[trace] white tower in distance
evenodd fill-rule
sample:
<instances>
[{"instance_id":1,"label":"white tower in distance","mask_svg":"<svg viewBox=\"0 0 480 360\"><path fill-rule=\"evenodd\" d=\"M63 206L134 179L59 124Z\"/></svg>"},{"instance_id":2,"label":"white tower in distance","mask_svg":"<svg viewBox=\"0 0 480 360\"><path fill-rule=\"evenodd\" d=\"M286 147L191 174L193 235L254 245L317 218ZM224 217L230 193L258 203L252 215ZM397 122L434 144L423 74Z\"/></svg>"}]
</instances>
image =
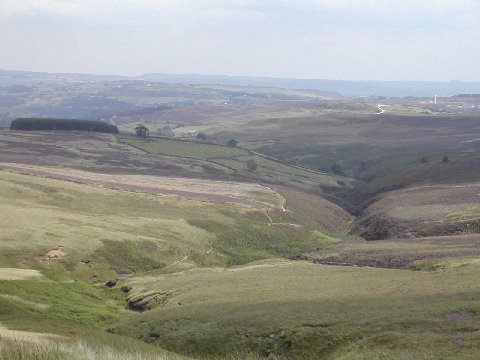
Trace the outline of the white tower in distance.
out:
<instances>
[{"instance_id":1,"label":"white tower in distance","mask_svg":"<svg viewBox=\"0 0 480 360\"><path fill-rule=\"evenodd\" d=\"M434 103L436 106L437 102L437 95L435 95L434 98Z\"/></svg>"}]
</instances>

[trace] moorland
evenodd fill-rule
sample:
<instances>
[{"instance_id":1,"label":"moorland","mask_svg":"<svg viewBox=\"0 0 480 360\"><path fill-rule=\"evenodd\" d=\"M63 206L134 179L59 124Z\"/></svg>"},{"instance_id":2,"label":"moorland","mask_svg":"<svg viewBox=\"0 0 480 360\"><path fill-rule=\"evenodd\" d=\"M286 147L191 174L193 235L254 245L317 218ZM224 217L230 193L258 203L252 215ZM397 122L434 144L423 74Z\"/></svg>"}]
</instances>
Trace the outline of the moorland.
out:
<instances>
[{"instance_id":1,"label":"moorland","mask_svg":"<svg viewBox=\"0 0 480 360\"><path fill-rule=\"evenodd\" d=\"M430 98L343 97L298 90L297 98L279 99L293 90L229 86L228 91L246 99L245 91L263 100L234 103L224 100L226 86L146 84L139 81L126 89L119 79L87 80L92 88L113 80L120 87L115 99L135 103L138 93L155 88L155 106L108 110L97 118L118 127L120 134L74 131L40 131L0 130L0 358L79 359L223 359L266 358L277 359L477 359L480 352L480 257L480 135L479 96L440 97L437 104ZM171 104L171 94L158 92L167 87L188 98L188 88L210 102ZM149 128L150 137L135 136L135 129L140 123ZM27 105L9 106L9 114L20 114ZM46 91L44 110L55 95ZM29 107L28 116L43 116ZM83 114L67 107L76 118Z\"/></svg>"}]
</instances>

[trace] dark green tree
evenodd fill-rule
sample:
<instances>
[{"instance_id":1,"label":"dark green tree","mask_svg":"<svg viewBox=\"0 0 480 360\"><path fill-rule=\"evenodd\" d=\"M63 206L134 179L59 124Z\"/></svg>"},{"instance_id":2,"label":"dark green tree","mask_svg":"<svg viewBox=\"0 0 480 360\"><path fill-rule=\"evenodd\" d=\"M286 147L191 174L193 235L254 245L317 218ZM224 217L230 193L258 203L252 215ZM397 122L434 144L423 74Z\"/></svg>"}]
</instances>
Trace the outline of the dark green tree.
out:
<instances>
[{"instance_id":1,"label":"dark green tree","mask_svg":"<svg viewBox=\"0 0 480 360\"><path fill-rule=\"evenodd\" d=\"M343 169L338 163L334 163L330 168L332 172L338 175L345 176L347 176L346 175Z\"/></svg>"},{"instance_id":2,"label":"dark green tree","mask_svg":"<svg viewBox=\"0 0 480 360\"><path fill-rule=\"evenodd\" d=\"M150 133L148 128L143 124L138 124L135 128L135 132L138 137L148 137Z\"/></svg>"},{"instance_id":3,"label":"dark green tree","mask_svg":"<svg viewBox=\"0 0 480 360\"><path fill-rule=\"evenodd\" d=\"M234 139L230 139L229 141L228 139L227 145L231 147L237 147L238 143L238 141Z\"/></svg>"},{"instance_id":4,"label":"dark green tree","mask_svg":"<svg viewBox=\"0 0 480 360\"><path fill-rule=\"evenodd\" d=\"M118 133L118 128L114 125L99 121L75 119L43 118L19 118L12 121L10 128L13 130L40 131L45 130L72 131L77 131Z\"/></svg>"},{"instance_id":5,"label":"dark green tree","mask_svg":"<svg viewBox=\"0 0 480 360\"><path fill-rule=\"evenodd\" d=\"M202 140L203 141L207 140L207 135L205 133L201 132L200 132L196 135L196 139L198 140Z\"/></svg>"}]
</instances>

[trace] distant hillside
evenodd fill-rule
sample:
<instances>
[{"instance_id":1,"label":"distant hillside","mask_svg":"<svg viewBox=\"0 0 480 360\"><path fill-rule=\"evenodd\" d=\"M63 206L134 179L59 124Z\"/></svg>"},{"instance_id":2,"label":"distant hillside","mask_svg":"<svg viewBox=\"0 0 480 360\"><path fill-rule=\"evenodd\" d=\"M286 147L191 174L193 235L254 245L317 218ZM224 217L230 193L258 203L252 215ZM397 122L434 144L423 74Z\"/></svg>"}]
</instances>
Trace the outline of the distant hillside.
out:
<instances>
[{"instance_id":1,"label":"distant hillside","mask_svg":"<svg viewBox=\"0 0 480 360\"><path fill-rule=\"evenodd\" d=\"M302 79L236 76L208 75L186 75L164 74L145 74L138 78L146 80L170 83L209 84L218 84L242 86L256 86L277 87L291 89L317 90L327 93L336 93L346 96L392 96L397 97L416 96L420 97L437 95L442 96L451 96L462 93L467 94L480 93L480 83L455 81L445 82L417 81L350 81L318 79Z\"/></svg>"},{"instance_id":2,"label":"distant hillside","mask_svg":"<svg viewBox=\"0 0 480 360\"><path fill-rule=\"evenodd\" d=\"M283 78L239 76L214 75L178 74L150 73L135 77L108 75L82 74L70 74L0 70L2 81L0 88L14 85L23 84L27 81L28 85L51 84L61 82L65 85L69 83L95 82L140 81L151 81L172 84L221 85L227 86L279 88L294 90L306 90L318 92L319 96L362 96L413 97L453 96L459 94L480 94L480 82L470 82L454 81L444 82L422 81L373 81L318 79L305 79Z\"/></svg>"},{"instance_id":3,"label":"distant hillside","mask_svg":"<svg viewBox=\"0 0 480 360\"><path fill-rule=\"evenodd\" d=\"M219 85L208 85L170 84L151 81L144 81L134 78L80 74L65 74L0 70L0 126L8 126L13 119L23 117L78 118L96 120L133 113L169 108L189 106L216 106L254 104L282 100L294 100L325 99L323 93L316 91L302 91L287 89L260 87L246 87Z\"/></svg>"}]
</instances>

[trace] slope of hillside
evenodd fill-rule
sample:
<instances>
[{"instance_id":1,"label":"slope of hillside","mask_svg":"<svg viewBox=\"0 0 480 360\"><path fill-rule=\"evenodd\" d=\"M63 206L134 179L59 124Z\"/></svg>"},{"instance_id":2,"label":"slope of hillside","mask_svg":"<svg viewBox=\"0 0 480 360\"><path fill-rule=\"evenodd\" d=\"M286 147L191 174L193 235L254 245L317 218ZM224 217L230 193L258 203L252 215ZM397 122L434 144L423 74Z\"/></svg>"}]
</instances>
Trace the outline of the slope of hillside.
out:
<instances>
[{"instance_id":1,"label":"slope of hillside","mask_svg":"<svg viewBox=\"0 0 480 360\"><path fill-rule=\"evenodd\" d=\"M173 156L183 160L206 161L212 164L211 168L205 167L205 172L214 175L222 172L213 166L223 167L223 174L228 174L232 177L243 180L258 181L266 183L285 185L319 193L323 190L334 191L345 191L351 188L352 180L338 175L324 173L306 168L287 164L251 151L241 148L224 146L208 143L158 138L141 139L134 137L119 136L121 142L127 142L131 145L150 153L165 156Z\"/></svg>"},{"instance_id":2,"label":"slope of hillside","mask_svg":"<svg viewBox=\"0 0 480 360\"><path fill-rule=\"evenodd\" d=\"M477 172L478 128L474 116L415 116L367 115L369 103L354 116L339 109L308 109L323 113L305 117L252 120L240 124L230 121L228 131L207 133L208 137L221 143L235 136L242 146L231 147L200 141L84 133L0 131L0 229L0 353L6 347L16 351L31 351L38 337L67 351L78 348L72 338L80 338L95 355L107 346L117 356L130 356L119 335L126 335L187 356L212 358L225 357L263 357L355 359L434 359L438 358L467 359L480 348L478 313L479 219ZM325 197L329 193L342 196L360 211L357 220ZM137 348L141 357L165 357L167 352L132 340L132 348ZM10 342L12 334L26 337L24 350ZM301 166L275 160L250 149L259 149ZM305 168L318 163L332 173ZM366 183L355 182L340 173L352 174ZM359 236L388 241L366 241Z\"/></svg>"},{"instance_id":3,"label":"slope of hillside","mask_svg":"<svg viewBox=\"0 0 480 360\"><path fill-rule=\"evenodd\" d=\"M156 277L146 276L124 281L131 289L127 297L132 301L157 296L152 308L113 327L113 332L139 337L148 342L155 342L169 349L197 356L225 355L253 351L265 356L282 354L292 359L319 358L344 359L379 359L383 358L412 359L424 358L475 359L475 350L480 344L478 332L480 304L478 300L478 262L443 272L415 272L402 270L325 266L302 262L268 261L231 269L199 269Z\"/></svg>"},{"instance_id":4,"label":"slope of hillside","mask_svg":"<svg viewBox=\"0 0 480 360\"><path fill-rule=\"evenodd\" d=\"M480 233L480 183L475 183L466 184L444 185L428 185L409 188L382 194L379 199L366 208L358 219L354 231L367 239L373 240L400 237L436 236L456 234Z\"/></svg>"}]
</instances>

